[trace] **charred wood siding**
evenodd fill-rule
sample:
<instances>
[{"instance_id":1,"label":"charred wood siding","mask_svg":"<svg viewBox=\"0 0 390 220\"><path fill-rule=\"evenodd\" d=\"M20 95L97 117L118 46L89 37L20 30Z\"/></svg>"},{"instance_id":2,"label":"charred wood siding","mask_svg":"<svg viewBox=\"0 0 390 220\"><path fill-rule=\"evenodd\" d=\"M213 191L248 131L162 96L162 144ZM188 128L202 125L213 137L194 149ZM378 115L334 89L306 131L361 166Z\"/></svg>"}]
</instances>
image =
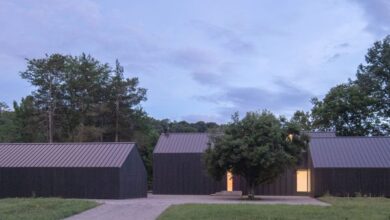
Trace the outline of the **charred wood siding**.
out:
<instances>
[{"instance_id":1,"label":"charred wood siding","mask_svg":"<svg viewBox=\"0 0 390 220\"><path fill-rule=\"evenodd\" d=\"M256 187L255 190L255 194L258 195L302 195L302 192L301 194L296 192L296 177L295 170L293 169L289 169L282 174L275 180L272 182L268 184L262 184ZM240 180L241 189L239 189L243 191L243 194L247 194L247 188L245 178L241 177Z\"/></svg>"},{"instance_id":2,"label":"charred wood siding","mask_svg":"<svg viewBox=\"0 0 390 220\"><path fill-rule=\"evenodd\" d=\"M97 198L102 199L115 198L119 198L119 168L0 168L0 197L29 197L33 196L44 197L84 198Z\"/></svg>"},{"instance_id":3,"label":"charred wood siding","mask_svg":"<svg viewBox=\"0 0 390 220\"><path fill-rule=\"evenodd\" d=\"M88 143L72 144L0 144L0 197L29 197L33 196L44 197L82 198L101 199L115 199L126 198L145 197L147 192L146 173L143 163L138 153L137 146L133 143Z\"/></svg>"},{"instance_id":4,"label":"charred wood siding","mask_svg":"<svg viewBox=\"0 0 390 220\"><path fill-rule=\"evenodd\" d=\"M295 170L291 169L289 169L277 178L276 180L269 184L262 184L256 188L255 194L259 195L297 195L296 188L296 177Z\"/></svg>"},{"instance_id":5,"label":"charred wood siding","mask_svg":"<svg viewBox=\"0 0 390 220\"><path fill-rule=\"evenodd\" d=\"M203 162L202 153L154 153L153 161L153 194L182 194L205 195L214 193L226 189L226 181L216 182L207 173Z\"/></svg>"},{"instance_id":6,"label":"charred wood siding","mask_svg":"<svg viewBox=\"0 0 390 220\"><path fill-rule=\"evenodd\" d=\"M383 196L390 197L390 169L380 168L316 168L313 175L314 183L314 196L321 196L328 193L335 196L354 196L358 194L370 196Z\"/></svg>"},{"instance_id":7,"label":"charred wood siding","mask_svg":"<svg viewBox=\"0 0 390 220\"><path fill-rule=\"evenodd\" d=\"M130 198L147 197L147 173L142 160L138 152L137 148L133 148L132 152L131 152L123 165L120 169L120 198Z\"/></svg>"}]
</instances>

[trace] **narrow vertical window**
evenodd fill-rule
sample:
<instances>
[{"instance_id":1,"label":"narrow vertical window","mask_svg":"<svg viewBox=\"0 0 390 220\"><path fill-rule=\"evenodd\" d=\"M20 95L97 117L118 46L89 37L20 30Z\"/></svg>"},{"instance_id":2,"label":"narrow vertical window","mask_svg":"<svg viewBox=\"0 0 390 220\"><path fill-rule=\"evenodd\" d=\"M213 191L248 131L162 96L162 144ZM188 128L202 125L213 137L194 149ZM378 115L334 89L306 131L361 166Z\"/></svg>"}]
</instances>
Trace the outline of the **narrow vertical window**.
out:
<instances>
[{"instance_id":1,"label":"narrow vertical window","mask_svg":"<svg viewBox=\"0 0 390 220\"><path fill-rule=\"evenodd\" d=\"M227 181L227 190L228 192L232 192L233 190L233 175L229 170L226 175Z\"/></svg>"}]
</instances>

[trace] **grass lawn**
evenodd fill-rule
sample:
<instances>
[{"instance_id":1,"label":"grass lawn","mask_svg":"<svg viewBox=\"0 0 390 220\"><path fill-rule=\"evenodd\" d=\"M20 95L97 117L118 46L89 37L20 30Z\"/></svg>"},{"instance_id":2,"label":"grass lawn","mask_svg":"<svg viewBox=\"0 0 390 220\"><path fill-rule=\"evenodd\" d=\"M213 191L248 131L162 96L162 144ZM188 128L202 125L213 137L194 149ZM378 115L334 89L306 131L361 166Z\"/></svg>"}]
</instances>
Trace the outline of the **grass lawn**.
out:
<instances>
[{"instance_id":1,"label":"grass lawn","mask_svg":"<svg viewBox=\"0 0 390 220\"><path fill-rule=\"evenodd\" d=\"M193 220L197 219L202 220L212 219L213 220L247 220L256 219L279 220L286 219L290 220L294 219L301 220L307 219L314 220L348 220L353 220L357 219L366 220L390 220L390 199L382 198L365 198L361 197L355 198L346 198L324 197L320 199L333 205L332 206L322 207L318 206L270 205L234 204L214 204L210 205L204 204L196 204L176 205L172 206L159 216L159 220L175 220L180 219Z\"/></svg>"},{"instance_id":2,"label":"grass lawn","mask_svg":"<svg viewBox=\"0 0 390 220\"><path fill-rule=\"evenodd\" d=\"M8 199L0 199L0 220L55 220L64 218L97 206L98 204L94 202L90 201L76 200L69 199L51 198L12 198Z\"/></svg>"}]
</instances>

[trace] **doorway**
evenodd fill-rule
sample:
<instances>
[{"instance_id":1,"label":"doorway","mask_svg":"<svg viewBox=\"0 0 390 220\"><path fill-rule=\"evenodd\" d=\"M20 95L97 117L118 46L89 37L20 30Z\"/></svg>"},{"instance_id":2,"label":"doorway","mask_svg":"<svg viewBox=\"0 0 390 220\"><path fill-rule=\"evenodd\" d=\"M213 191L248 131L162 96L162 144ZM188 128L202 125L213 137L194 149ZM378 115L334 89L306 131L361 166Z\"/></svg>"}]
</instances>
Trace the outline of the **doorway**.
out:
<instances>
[{"instance_id":1,"label":"doorway","mask_svg":"<svg viewBox=\"0 0 390 220\"><path fill-rule=\"evenodd\" d=\"M296 185L297 187L296 191L299 192L307 193L310 192L311 187L310 184L310 170L308 169L298 169L296 172L297 181Z\"/></svg>"}]
</instances>

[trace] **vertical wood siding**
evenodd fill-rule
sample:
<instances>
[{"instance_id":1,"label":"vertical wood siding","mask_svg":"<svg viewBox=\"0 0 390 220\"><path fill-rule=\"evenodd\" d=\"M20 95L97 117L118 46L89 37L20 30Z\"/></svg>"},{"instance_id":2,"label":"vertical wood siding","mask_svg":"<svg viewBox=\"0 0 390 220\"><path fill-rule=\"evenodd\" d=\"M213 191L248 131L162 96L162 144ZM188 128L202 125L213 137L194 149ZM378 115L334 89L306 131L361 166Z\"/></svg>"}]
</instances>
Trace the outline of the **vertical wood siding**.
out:
<instances>
[{"instance_id":1,"label":"vertical wood siding","mask_svg":"<svg viewBox=\"0 0 390 220\"><path fill-rule=\"evenodd\" d=\"M327 193L336 196L354 196L358 194L370 196L383 196L390 197L390 169L378 168L316 168L315 173L313 177L315 186L314 189L314 196L321 196Z\"/></svg>"},{"instance_id":2,"label":"vertical wood siding","mask_svg":"<svg viewBox=\"0 0 390 220\"><path fill-rule=\"evenodd\" d=\"M202 153L154 153L153 160L153 194L182 194L205 195L214 193L226 189L226 181L216 182L207 173L203 162Z\"/></svg>"},{"instance_id":3,"label":"vertical wood siding","mask_svg":"<svg viewBox=\"0 0 390 220\"><path fill-rule=\"evenodd\" d=\"M297 193L296 190L296 176L295 169L289 169L278 177L276 180L271 183L267 184L262 184L256 187L255 190L255 194L258 195L306 195L303 193ZM241 188L244 194L247 194L247 189L246 182L244 178L240 178L240 182Z\"/></svg>"},{"instance_id":4,"label":"vertical wood siding","mask_svg":"<svg viewBox=\"0 0 390 220\"><path fill-rule=\"evenodd\" d=\"M97 199L114 199L127 198L146 197L147 189L147 176L145 168L135 146L126 159L121 168L84 168L48 168L34 167L0 168L0 197L29 197L33 196L42 197L86 198Z\"/></svg>"},{"instance_id":5,"label":"vertical wood siding","mask_svg":"<svg viewBox=\"0 0 390 220\"><path fill-rule=\"evenodd\" d=\"M29 197L33 196L44 197L84 198L104 199L115 198L119 198L119 168L0 168L0 197Z\"/></svg>"},{"instance_id":6,"label":"vertical wood siding","mask_svg":"<svg viewBox=\"0 0 390 220\"><path fill-rule=\"evenodd\" d=\"M134 147L123 165L120 170L120 198L132 198L147 197L147 173L145 167L136 147Z\"/></svg>"}]
</instances>

